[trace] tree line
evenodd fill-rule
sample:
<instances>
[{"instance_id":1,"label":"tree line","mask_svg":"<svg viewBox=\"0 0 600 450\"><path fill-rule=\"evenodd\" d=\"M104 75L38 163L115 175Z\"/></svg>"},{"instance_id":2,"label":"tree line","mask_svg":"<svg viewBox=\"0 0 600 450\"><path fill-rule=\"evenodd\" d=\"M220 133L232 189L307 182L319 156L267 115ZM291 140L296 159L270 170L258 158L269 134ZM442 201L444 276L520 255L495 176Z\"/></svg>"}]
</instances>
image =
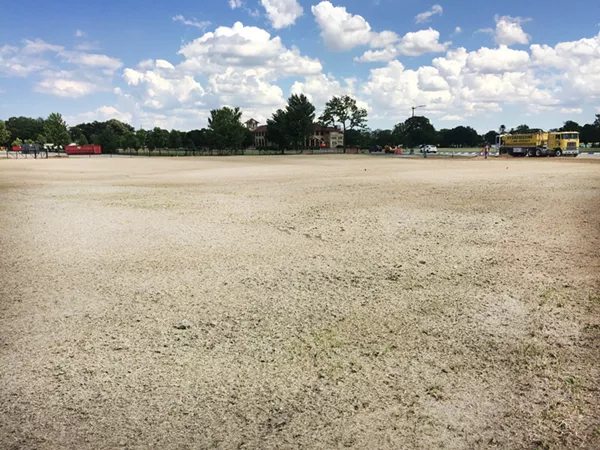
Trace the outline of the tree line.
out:
<instances>
[{"instance_id":1,"label":"tree line","mask_svg":"<svg viewBox=\"0 0 600 450\"><path fill-rule=\"evenodd\" d=\"M210 111L208 127L186 131L156 127L147 130L142 128L137 130L131 125L115 119L102 122L96 121L68 127L60 113L52 113L46 118L12 117L5 121L0 121L0 146L27 143L51 144L59 148L74 142L79 145L94 144L101 145L104 152L110 153L120 149L146 149L150 151L169 148L190 150L215 149L221 154L234 154L254 145L254 135L241 123L242 113L239 108L224 107ZM285 108L277 110L267 121L267 140L274 150L297 149L306 148L317 124L336 127L344 133L344 147L370 148L374 147L401 146L412 148L422 144L432 144L442 147L476 147L485 143L494 144L498 134L527 133L541 131L524 124L509 130L503 125L482 135L470 126L460 126L436 130L428 118L420 116L412 117L395 125L392 129L379 129L371 130L366 127L367 111L357 105L357 101L349 96L335 96L326 103L322 116L316 118L316 108L304 94L290 96ZM565 122L561 128L549 131L578 131L582 143L599 145L600 139L600 113L592 123L582 125L570 120Z\"/></svg>"},{"instance_id":2,"label":"tree line","mask_svg":"<svg viewBox=\"0 0 600 450\"><path fill-rule=\"evenodd\" d=\"M141 128L137 130L132 126L116 119L101 122L95 121L68 127L61 115L53 112L46 118L11 117L5 122L0 120L0 145L18 145L25 143L53 144L57 149L73 143L80 145L94 144L103 146L103 152L111 153L121 148L138 150L144 148L151 150L171 148L176 149L194 149L213 148L226 150L233 152L253 144L253 134L241 124L241 111L237 108L224 107L218 110L212 110L208 128L196 129L189 131L169 130L158 127L148 130Z\"/></svg>"}]
</instances>

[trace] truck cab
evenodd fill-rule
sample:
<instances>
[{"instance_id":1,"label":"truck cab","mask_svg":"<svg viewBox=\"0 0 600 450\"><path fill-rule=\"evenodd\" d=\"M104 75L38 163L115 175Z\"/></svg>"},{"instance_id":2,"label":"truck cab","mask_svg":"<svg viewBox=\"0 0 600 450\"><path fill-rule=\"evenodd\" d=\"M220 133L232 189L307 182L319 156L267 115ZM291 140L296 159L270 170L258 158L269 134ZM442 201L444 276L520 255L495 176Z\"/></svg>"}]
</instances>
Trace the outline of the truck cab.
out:
<instances>
[{"instance_id":1,"label":"truck cab","mask_svg":"<svg viewBox=\"0 0 600 450\"><path fill-rule=\"evenodd\" d=\"M580 141L578 132L550 132L548 140L548 149L551 155L555 156L568 155L576 156L579 152Z\"/></svg>"}]
</instances>

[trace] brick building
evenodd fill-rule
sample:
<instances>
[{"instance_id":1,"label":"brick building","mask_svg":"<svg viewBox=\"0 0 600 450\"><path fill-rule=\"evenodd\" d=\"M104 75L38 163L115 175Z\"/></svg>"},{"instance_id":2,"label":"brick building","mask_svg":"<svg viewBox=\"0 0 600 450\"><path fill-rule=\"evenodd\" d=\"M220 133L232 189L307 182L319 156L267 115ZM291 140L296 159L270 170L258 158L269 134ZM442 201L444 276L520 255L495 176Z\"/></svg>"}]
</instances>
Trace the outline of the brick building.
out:
<instances>
[{"instance_id":1,"label":"brick building","mask_svg":"<svg viewBox=\"0 0 600 450\"><path fill-rule=\"evenodd\" d=\"M311 148L319 148L323 147L328 148L334 148L343 147L344 143L344 133L339 129L335 127L326 127L316 124L315 125L315 130L313 135L308 140L306 147ZM260 148L276 146L267 140L267 125L260 125L255 119L251 119L246 122L247 128L251 130L254 136L255 147Z\"/></svg>"}]
</instances>

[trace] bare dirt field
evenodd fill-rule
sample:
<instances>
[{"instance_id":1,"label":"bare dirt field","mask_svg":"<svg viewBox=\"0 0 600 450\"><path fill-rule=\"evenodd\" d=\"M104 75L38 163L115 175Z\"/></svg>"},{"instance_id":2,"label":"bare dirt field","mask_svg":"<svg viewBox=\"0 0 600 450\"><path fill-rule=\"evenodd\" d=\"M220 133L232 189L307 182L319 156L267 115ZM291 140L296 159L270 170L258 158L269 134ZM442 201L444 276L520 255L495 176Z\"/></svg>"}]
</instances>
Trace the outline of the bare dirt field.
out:
<instances>
[{"instance_id":1,"label":"bare dirt field","mask_svg":"<svg viewBox=\"0 0 600 450\"><path fill-rule=\"evenodd\" d=\"M0 168L0 449L396 448L449 449L497 448L512 449L600 448L600 163L567 159L414 160L343 155L335 156L127 159L2 160Z\"/></svg>"}]
</instances>

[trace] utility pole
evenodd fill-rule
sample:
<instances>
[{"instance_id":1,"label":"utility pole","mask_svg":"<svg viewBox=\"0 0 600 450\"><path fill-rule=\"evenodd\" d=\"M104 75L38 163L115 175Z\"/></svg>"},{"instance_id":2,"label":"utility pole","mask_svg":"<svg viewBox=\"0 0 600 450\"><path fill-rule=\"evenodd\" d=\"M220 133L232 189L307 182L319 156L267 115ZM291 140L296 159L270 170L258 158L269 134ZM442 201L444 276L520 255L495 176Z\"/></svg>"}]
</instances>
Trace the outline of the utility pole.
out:
<instances>
[{"instance_id":1,"label":"utility pole","mask_svg":"<svg viewBox=\"0 0 600 450\"><path fill-rule=\"evenodd\" d=\"M412 109L412 116L414 119L415 115L415 110L419 108L423 108L427 106L425 105L421 105L419 106L413 106Z\"/></svg>"}]
</instances>

